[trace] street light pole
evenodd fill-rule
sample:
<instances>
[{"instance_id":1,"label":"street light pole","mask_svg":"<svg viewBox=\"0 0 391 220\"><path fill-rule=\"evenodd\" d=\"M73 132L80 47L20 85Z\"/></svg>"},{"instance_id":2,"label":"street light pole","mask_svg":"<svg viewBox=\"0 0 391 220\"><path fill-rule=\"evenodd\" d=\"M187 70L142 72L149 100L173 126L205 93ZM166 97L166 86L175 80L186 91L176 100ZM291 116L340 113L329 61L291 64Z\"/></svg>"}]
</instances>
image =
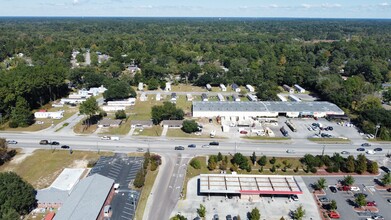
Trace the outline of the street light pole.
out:
<instances>
[{"instance_id":1,"label":"street light pole","mask_svg":"<svg viewBox=\"0 0 391 220\"><path fill-rule=\"evenodd\" d=\"M380 128L380 124L377 124L376 127L375 136L375 140L377 137L378 129Z\"/></svg>"},{"instance_id":2,"label":"street light pole","mask_svg":"<svg viewBox=\"0 0 391 220\"><path fill-rule=\"evenodd\" d=\"M327 145L323 145L322 153L322 157L324 155L325 147Z\"/></svg>"}]
</instances>

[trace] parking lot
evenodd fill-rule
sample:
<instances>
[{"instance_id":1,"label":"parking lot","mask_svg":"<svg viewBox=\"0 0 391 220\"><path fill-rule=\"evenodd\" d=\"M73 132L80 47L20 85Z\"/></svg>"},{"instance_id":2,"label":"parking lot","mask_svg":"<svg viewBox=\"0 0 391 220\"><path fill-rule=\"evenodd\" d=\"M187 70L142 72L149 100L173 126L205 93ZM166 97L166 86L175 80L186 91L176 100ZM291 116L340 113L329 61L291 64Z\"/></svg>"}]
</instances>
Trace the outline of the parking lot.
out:
<instances>
[{"instance_id":1,"label":"parking lot","mask_svg":"<svg viewBox=\"0 0 391 220\"><path fill-rule=\"evenodd\" d=\"M358 176L353 178L355 178L355 182L354 186L358 186L359 190L355 192L349 191L338 191L335 193L331 192L329 186L335 186L338 182L338 180L344 177L323 177L326 179L328 187L325 190L326 195L322 196L319 196L319 198L326 198L330 200L335 200L337 203L337 210L340 214L342 219L355 219L364 220L371 217L375 215L381 215L386 219L390 219L391 213L390 205L386 200L391 198L391 193L384 190L379 190L375 189L374 179L379 177L363 177ZM365 212L357 212L353 209L354 207L355 194L362 193L367 195L366 201L375 201L379 211L377 212L363 211ZM303 179L308 188L311 188L311 185L315 183L321 177L303 177Z\"/></svg>"},{"instance_id":2,"label":"parking lot","mask_svg":"<svg viewBox=\"0 0 391 220\"><path fill-rule=\"evenodd\" d=\"M96 164L92 169L89 174L90 175L97 173L115 180L115 183L119 184L120 188L116 192L111 204L112 210L112 215L111 219L115 220L118 219L133 219L134 214L136 209L140 193L139 191L131 190L128 187L134 180L143 163L143 157L129 157L125 154L116 154L111 157L100 157Z\"/></svg>"},{"instance_id":3,"label":"parking lot","mask_svg":"<svg viewBox=\"0 0 391 220\"><path fill-rule=\"evenodd\" d=\"M237 195L230 198L223 195L200 195L198 187L198 178L196 177L188 181L187 192L187 196L185 200L180 200L177 205L171 216L180 213L189 219L194 219L197 215L196 209L202 204L206 207L206 219L211 219L216 214L218 214L220 219L226 219L227 215L235 216L239 215L243 219L247 219L247 213L256 207L260 210L261 215L261 219L279 219L283 216L285 219L289 219L289 213L295 210L300 205L302 205L306 212L305 219L309 219L316 220L321 219L314 199L301 177L295 177L298 184L303 192L303 195L298 195L299 199L298 201L289 200L289 196L259 196L255 195L251 196L242 196L240 199Z\"/></svg>"}]
</instances>

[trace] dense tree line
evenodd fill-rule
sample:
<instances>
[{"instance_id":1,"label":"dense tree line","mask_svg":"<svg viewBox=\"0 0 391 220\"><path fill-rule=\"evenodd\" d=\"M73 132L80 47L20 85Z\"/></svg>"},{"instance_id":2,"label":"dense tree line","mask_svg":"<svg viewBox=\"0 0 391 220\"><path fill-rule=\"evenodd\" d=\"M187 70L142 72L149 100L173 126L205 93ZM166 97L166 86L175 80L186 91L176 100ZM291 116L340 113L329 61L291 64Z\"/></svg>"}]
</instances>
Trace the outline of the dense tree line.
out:
<instances>
[{"instance_id":1,"label":"dense tree line","mask_svg":"<svg viewBox=\"0 0 391 220\"><path fill-rule=\"evenodd\" d=\"M152 90L178 75L181 82L204 86L207 82L213 85L235 83L240 85L251 84L256 86L258 90L257 94L263 100L277 100L278 85L286 84L291 85L296 83L319 94L320 98L336 103L354 117L365 132L373 132L375 124L381 123L380 138L390 139L391 124L377 116L381 109L376 107L367 115L365 110L358 108L364 101L366 96L380 89L380 84L391 80L391 30L390 20L347 20L285 19L158 19L128 18L47 19L43 18L27 19L13 19L1 18L0 23L0 92L0 112L9 117L19 95L28 101L29 108L36 108L54 99L65 95L67 91L65 84L66 80L78 88L104 85L117 91L107 99L123 98L122 94L130 91L120 91L118 86L135 85L144 81ZM75 48L84 54L89 48L92 61L91 66L70 69L71 52ZM125 71L127 66L132 63L141 67L141 73L133 73ZM110 60L98 63L97 52L110 55ZM32 60L30 64L24 59L14 57L20 52ZM22 126L25 122L17 123Z\"/></svg>"},{"instance_id":2,"label":"dense tree line","mask_svg":"<svg viewBox=\"0 0 391 220\"><path fill-rule=\"evenodd\" d=\"M0 219L19 219L20 215L24 215L29 213L36 205L35 195L35 191L33 187L28 183L27 183L20 177L16 174L12 172L2 172L0 175Z\"/></svg>"}]
</instances>

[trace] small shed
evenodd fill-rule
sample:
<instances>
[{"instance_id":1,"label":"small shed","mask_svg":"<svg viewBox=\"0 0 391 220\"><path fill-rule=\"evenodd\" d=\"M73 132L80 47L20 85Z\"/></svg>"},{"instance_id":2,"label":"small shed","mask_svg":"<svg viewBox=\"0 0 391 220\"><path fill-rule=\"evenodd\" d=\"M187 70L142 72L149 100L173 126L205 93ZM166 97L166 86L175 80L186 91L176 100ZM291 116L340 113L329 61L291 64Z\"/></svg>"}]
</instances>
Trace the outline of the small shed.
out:
<instances>
[{"instance_id":1,"label":"small shed","mask_svg":"<svg viewBox=\"0 0 391 220\"><path fill-rule=\"evenodd\" d=\"M297 84L295 84L294 87L298 93L305 93L306 90Z\"/></svg>"},{"instance_id":2,"label":"small shed","mask_svg":"<svg viewBox=\"0 0 391 220\"><path fill-rule=\"evenodd\" d=\"M284 90L290 93L294 93L294 89L289 86L285 84L283 86Z\"/></svg>"},{"instance_id":3,"label":"small shed","mask_svg":"<svg viewBox=\"0 0 391 220\"><path fill-rule=\"evenodd\" d=\"M170 82L166 82L165 91L171 91L172 90L171 85L171 83Z\"/></svg>"},{"instance_id":4,"label":"small shed","mask_svg":"<svg viewBox=\"0 0 391 220\"><path fill-rule=\"evenodd\" d=\"M217 96L220 102L221 101L225 101L225 97L221 94L219 94L221 93L217 94Z\"/></svg>"},{"instance_id":5,"label":"small shed","mask_svg":"<svg viewBox=\"0 0 391 220\"><path fill-rule=\"evenodd\" d=\"M162 94L158 93L156 95L156 101L160 101L161 99L161 95Z\"/></svg>"},{"instance_id":6,"label":"small shed","mask_svg":"<svg viewBox=\"0 0 391 220\"><path fill-rule=\"evenodd\" d=\"M223 90L223 92L227 91L227 89L225 85L224 84L220 84L220 88L222 92Z\"/></svg>"},{"instance_id":7,"label":"small shed","mask_svg":"<svg viewBox=\"0 0 391 220\"><path fill-rule=\"evenodd\" d=\"M255 92L255 91L254 87L248 84L247 83L246 88L247 88L249 92Z\"/></svg>"},{"instance_id":8,"label":"small shed","mask_svg":"<svg viewBox=\"0 0 391 220\"><path fill-rule=\"evenodd\" d=\"M210 91L212 90L212 86L210 84L206 84L206 88L209 92Z\"/></svg>"},{"instance_id":9,"label":"small shed","mask_svg":"<svg viewBox=\"0 0 391 220\"><path fill-rule=\"evenodd\" d=\"M192 94L188 93L187 95L186 93L187 101L193 101L193 97Z\"/></svg>"},{"instance_id":10,"label":"small shed","mask_svg":"<svg viewBox=\"0 0 391 220\"><path fill-rule=\"evenodd\" d=\"M138 90L141 91L143 91L144 85L142 82L139 82L138 86Z\"/></svg>"},{"instance_id":11,"label":"small shed","mask_svg":"<svg viewBox=\"0 0 391 220\"><path fill-rule=\"evenodd\" d=\"M148 98L146 94L144 93L142 93L140 97L140 101L142 101L143 102L148 100Z\"/></svg>"},{"instance_id":12,"label":"small shed","mask_svg":"<svg viewBox=\"0 0 391 220\"><path fill-rule=\"evenodd\" d=\"M202 93L201 97L202 101L208 101L208 97L206 93Z\"/></svg>"},{"instance_id":13,"label":"small shed","mask_svg":"<svg viewBox=\"0 0 391 220\"><path fill-rule=\"evenodd\" d=\"M177 94L175 93L171 93L171 101L174 101L174 103L177 99Z\"/></svg>"},{"instance_id":14,"label":"small shed","mask_svg":"<svg viewBox=\"0 0 391 220\"><path fill-rule=\"evenodd\" d=\"M237 102L241 101L240 97L236 94L233 94L232 97L235 102Z\"/></svg>"},{"instance_id":15,"label":"small shed","mask_svg":"<svg viewBox=\"0 0 391 220\"><path fill-rule=\"evenodd\" d=\"M240 92L241 90L239 86L235 83L234 82L231 86L232 90L236 92Z\"/></svg>"}]
</instances>

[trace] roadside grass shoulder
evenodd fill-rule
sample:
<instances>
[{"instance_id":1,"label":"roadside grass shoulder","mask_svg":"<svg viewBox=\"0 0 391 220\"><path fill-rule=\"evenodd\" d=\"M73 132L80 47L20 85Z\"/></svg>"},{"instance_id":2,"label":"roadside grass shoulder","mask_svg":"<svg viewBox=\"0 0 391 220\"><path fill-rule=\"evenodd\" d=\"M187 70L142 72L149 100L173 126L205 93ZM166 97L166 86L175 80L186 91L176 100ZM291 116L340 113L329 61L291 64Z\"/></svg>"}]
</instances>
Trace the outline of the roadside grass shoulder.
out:
<instances>
[{"instance_id":1,"label":"roadside grass shoulder","mask_svg":"<svg viewBox=\"0 0 391 220\"><path fill-rule=\"evenodd\" d=\"M98 154L97 152L79 151L74 150L72 154L67 150L61 150L57 149L55 150L38 150L34 151L32 155L26 158L20 163L12 163L12 161L8 162L0 167L0 172L11 171L15 172L28 182L33 185L33 187L37 189L41 189L49 186L54 180L61 172L65 168L86 168L88 161L93 160L97 160L100 156L109 155L113 155L113 153L107 152L101 152Z\"/></svg>"},{"instance_id":2,"label":"roadside grass shoulder","mask_svg":"<svg viewBox=\"0 0 391 220\"><path fill-rule=\"evenodd\" d=\"M145 182L143 187L141 193L138 205L137 206L135 217L135 219L143 219L144 212L146 207L147 201L153 186L159 170L158 168L157 170L153 171L148 170L147 174L145 178Z\"/></svg>"}]
</instances>

